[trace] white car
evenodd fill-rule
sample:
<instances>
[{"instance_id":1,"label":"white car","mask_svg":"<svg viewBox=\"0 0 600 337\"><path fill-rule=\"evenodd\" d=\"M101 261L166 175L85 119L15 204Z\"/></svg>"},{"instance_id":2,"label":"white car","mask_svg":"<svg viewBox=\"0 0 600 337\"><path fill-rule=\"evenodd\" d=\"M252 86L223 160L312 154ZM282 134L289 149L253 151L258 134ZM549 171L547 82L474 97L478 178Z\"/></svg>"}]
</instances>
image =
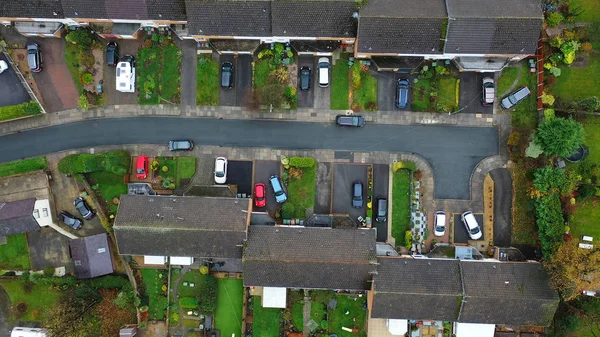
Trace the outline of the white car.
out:
<instances>
[{"instance_id":1,"label":"white car","mask_svg":"<svg viewBox=\"0 0 600 337\"><path fill-rule=\"evenodd\" d=\"M215 172L214 176L215 180L215 183L220 184L224 184L226 183L227 173L227 159L223 157L217 157L215 163Z\"/></svg>"},{"instance_id":2,"label":"white car","mask_svg":"<svg viewBox=\"0 0 600 337\"><path fill-rule=\"evenodd\" d=\"M4 71L8 69L8 65L6 61L2 60L0 60L0 74L4 72Z\"/></svg>"},{"instance_id":3,"label":"white car","mask_svg":"<svg viewBox=\"0 0 600 337\"><path fill-rule=\"evenodd\" d=\"M324 87L328 87L329 85L329 80L330 62L328 58L326 57L321 57L318 61L318 70L319 78L318 80L319 86Z\"/></svg>"},{"instance_id":4,"label":"white car","mask_svg":"<svg viewBox=\"0 0 600 337\"><path fill-rule=\"evenodd\" d=\"M136 75L135 68L135 58L130 55L125 55L120 61L117 65L116 70L116 90L121 92L130 93L135 92L135 79Z\"/></svg>"},{"instance_id":5,"label":"white car","mask_svg":"<svg viewBox=\"0 0 600 337\"><path fill-rule=\"evenodd\" d=\"M434 222L434 236L439 237L440 237L445 235L446 225L446 217L444 212L440 211L439 211L435 213Z\"/></svg>"},{"instance_id":6,"label":"white car","mask_svg":"<svg viewBox=\"0 0 600 337\"><path fill-rule=\"evenodd\" d=\"M471 239L473 240L477 240L481 239L483 235L481 229L474 216L472 212L469 211L464 213L461 216L462 221L464 224Z\"/></svg>"}]
</instances>

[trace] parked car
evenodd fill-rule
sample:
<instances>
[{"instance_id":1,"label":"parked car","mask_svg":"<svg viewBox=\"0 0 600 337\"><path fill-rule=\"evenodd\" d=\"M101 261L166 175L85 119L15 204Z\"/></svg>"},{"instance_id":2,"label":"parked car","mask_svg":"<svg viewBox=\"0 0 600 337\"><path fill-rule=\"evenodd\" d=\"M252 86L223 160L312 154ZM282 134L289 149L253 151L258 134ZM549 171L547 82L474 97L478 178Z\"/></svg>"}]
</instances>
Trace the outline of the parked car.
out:
<instances>
[{"instance_id":1,"label":"parked car","mask_svg":"<svg viewBox=\"0 0 600 337\"><path fill-rule=\"evenodd\" d=\"M219 184L224 184L226 183L227 173L227 165L228 163L226 158L224 157L217 157L215 161L215 167L214 178L216 183Z\"/></svg>"},{"instance_id":2,"label":"parked car","mask_svg":"<svg viewBox=\"0 0 600 337\"><path fill-rule=\"evenodd\" d=\"M440 237L445 235L446 225L446 216L444 212L440 211L439 211L435 213L434 222L434 236Z\"/></svg>"},{"instance_id":3,"label":"parked car","mask_svg":"<svg viewBox=\"0 0 600 337\"><path fill-rule=\"evenodd\" d=\"M490 77L486 77L482 79L482 104L486 106L488 105L492 105L494 103L495 97L495 86L494 79Z\"/></svg>"},{"instance_id":4,"label":"parked car","mask_svg":"<svg viewBox=\"0 0 600 337\"><path fill-rule=\"evenodd\" d=\"M283 203L287 200L287 196L282 184L278 176L274 175L270 177L269 181L273 190L276 202L279 203Z\"/></svg>"},{"instance_id":5,"label":"parked car","mask_svg":"<svg viewBox=\"0 0 600 337\"><path fill-rule=\"evenodd\" d=\"M377 198L377 215L375 220L379 222L385 222L387 219L387 199L383 198L379 198L378 200Z\"/></svg>"},{"instance_id":6,"label":"parked car","mask_svg":"<svg viewBox=\"0 0 600 337\"><path fill-rule=\"evenodd\" d=\"M107 42L106 53L106 59L107 65L111 66L115 66L118 64L119 60L119 48L117 43L115 42L109 42L108 44Z\"/></svg>"},{"instance_id":7,"label":"parked car","mask_svg":"<svg viewBox=\"0 0 600 337\"><path fill-rule=\"evenodd\" d=\"M168 142L168 149L171 151L189 150L189 151L193 150L194 146L193 142L190 140L173 140Z\"/></svg>"},{"instance_id":8,"label":"parked car","mask_svg":"<svg viewBox=\"0 0 600 337\"><path fill-rule=\"evenodd\" d=\"M352 207L355 208L362 208L363 206L363 185L361 181L354 181L352 185L352 191L353 195L352 200Z\"/></svg>"},{"instance_id":9,"label":"parked car","mask_svg":"<svg viewBox=\"0 0 600 337\"><path fill-rule=\"evenodd\" d=\"M530 91L528 87L527 86L523 86L503 99L501 102L502 107L505 109L509 109L515 106L530 95Z\"/></svg>"},{"instance_id":10,"label":"parked car","mask_svg":"<svg viewBox=\"0 0 600 337\"><path fill-rule=\"evenodd\" d=\"M232 89L233 88L234 76L234 67L232 63L230 62L223 62L221 68L221 87L224 88Z\"/></svg>"},{"instance_id":11,"label":"parked car","mask_svg":"<svg viewBox=\"0 0 600 337\"><path fill-rule=\"evenodd\" d=\"M118 62L116 69L116 90L121 92L130 93L135 92L135 79L136 75L135 66L135 58L130 55L126 55Z\"/></svg>"},{"instance_id":12,"label":"parked car","mask_svg":"<svg viewBox=\"0 0 600 337\"><path fill-rule=\"evenodd\" d=\"M308 90L310 89L311 75L311 68L309 67L301 67L300 70L300 89L303 90Z\"/></svg>"},{"instance_id":13,"label":"parked car","mask_svg":"<svg viewBox=\"0 0 600 337\"><path fill-rule=\"evenodd\" d=\"M8 65L6 61L2 60L0 60L0 74L4 72L4 71L8 69Z\"/></svg>"},{"instance_id":14,"label":"parked car","mask_svg":"<svg viewBox=\"0 0 600 337\"><path fill-rule=\"evenodd\" d=\"M266 205L266 185L263 183L256 183L254 186L254 201L255 207L265 207Z\"/></svg>"},{"instance_id":15,"label":"parked car","mask_svg":"<svg viewBox=\"0 0 600 337\"><path fill-rule=\"evenodd\" d=\"M85 220L89 220L93 218L94 214L90 207L88 206L86 202L83 198L80 197L74 200L74 205L77 210Z\"/></svg>"},{"instance_id":16,"label":"parked car","mask_svg":"<svg viewBox=\"0 0 600 337\"><path fill-rule=\"evenodd\" d=\"M472 213L473 212L467 211L469 212L466 212L461 215L461 219L465 226L469 235L472 240L479 240L483 235L480 227L476 220L476 219Z\"/></svg>"},{"instance_id":17,"label":"parked car","mask_svg":"<svg viewBox=\"0 0 600 337\"><path fill-rule=\"evenodd\" d=\"M138 156L136 162L136 177L139 179L146 179L148 175L148 170L149 160L147 156Z\"/></svg>"},{"instance_id":18,"label":"parked car","mask_svg":"<svg viewBox=\"0 0 600 337\"><path fill-rule=\"evenodd\" d=\"M27 56L29 67L32 72L41 72L42 68L42 61L41 52L38 44L34 43L30 43L32 44L27 44L26 49L27 47Z\"/></svg>"},{"instance_id":19,"label":"parked car","mask_svg":"<svg viewBox=\"0 0 600 337\"><path fill-rule=\"evenodd\" d=\"M319 77L319 86L324 87L328 87L329 85L329 78L330 62L328 58L326 57L322 57L318 59Z\"/></svg>"},{"instance_id":20,"label":"parked car","mask_svg":"<svg viewBox=\"0 0 600 337\"><path fill-rule=\"evenodd\" d=\"M81 228L83 224L82 220L79 219L75 217L69 213L65 211L61 211L58 216L58 220L64 224L76 230L77 230Z\"/></svg>"},{"instance_id":21,"label":"parked car","mask_svg":"<svg viewBox=\"0 0 600 337\"><path fill-rule=\"evenodd\" d=\"M336 116L336 125L340 126L359 127L363 127L365 124L365 120L363 116L357 115L340 115Z\"/></svg>"},{"instance_id":22,"label":"parked car","mask_svg":"<svg viewBox=\"0 0 600 337\"><path fill-rule=\"evenodd\" d=\"M399 79L397 83L396 98L396 106L401 109L406 108L408 104L409 88L409 81L406 79Z\"/></svg>"}]
</instances>

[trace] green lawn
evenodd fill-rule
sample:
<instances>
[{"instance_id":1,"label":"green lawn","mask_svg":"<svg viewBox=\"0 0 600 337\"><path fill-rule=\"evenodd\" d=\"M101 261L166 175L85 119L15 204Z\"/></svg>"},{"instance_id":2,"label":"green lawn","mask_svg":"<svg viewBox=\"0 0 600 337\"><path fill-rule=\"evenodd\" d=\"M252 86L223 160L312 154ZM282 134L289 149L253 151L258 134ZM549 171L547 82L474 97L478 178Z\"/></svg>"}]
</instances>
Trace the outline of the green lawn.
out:
<instances>
[{"instance_id":1,"label":"green lawn","mask_svg":"<svg viewBox=\"0 0 600 337\"><path fill-rule=\"evenodd\" d=\"M32 100L27 102L15 105L0 107L0 121L5 121L20 118L38 115L41 114L41 107L37 102Z\"/></svg>"},{"instance_id":2,"label":"green lawn","mask_svg":"<svg viewBox=\"0 0 600 337\"><path fill-rule=\"evenodd\" d=\"M303 307L304 305L302 300L301 302L297 302L292 305L292 322L298 331L303 331Z\"/></svg>"},{"instance_id":3,"label":"green lawn","mask_svg":"<svg viewBox=\"0 0 600 337\"><path fill-rule=\"evenodd\" d=\"M6 236L7 242L5 245L0 245L0 269L19 270L30 270L29 251L26 236L25 234L18 234L14 235Z\"/></svg>"},{"instance_id":4,"label":"green lawn","mask_svg":"<svg viewBox=\"0 0 600 337\"><path fill-rule=\"evenodd\" d=\"M146 287L146 294L148 295L149 317L150 319L163 320L165 316L165 311L166 305L168 305L166 296L162 290L163 280L166 284L167 275L168 271L155 269L143 268L141 271L143 281ZM161 279L160 275L164 275ZM161 308L162 305L165 308Z\"/></svg>"},{"instance_id":5,"label":"green lawn","mask_svg":"<svg viewBox=\"0 0 600 337\"><path fill-rule=\"evenodd\" d=\"M366 316L366 311L364 308L366 305L366 297L364 296L356 299L356 300L344 295L336 295L337 303L336 309L332 312L330 309L328 316L329 326L329 333L335 334L339 337L363 337L367 335L367 332L365 328ZM353 328L359 329L358 333L356 334L342 330L342 327Z\"/></svg>"},{"instance_id":6,"label":"green lawn","mask_svg":"<svg viewBox=\"0 0 600 337\"><path fill-rule=\"evenodd\" d=\"M19 319L23 321L35 321L46 322L49 316L55 303L58 301L59 295L52 287L46 285L37 284L33 287L32 291L28 294L23 291L23 281L17 280L0 279L0 284L8 292L12 304L14 304L22 302L27 304L27 311L24 316Z\"/></svg>"},{"instance_id":7,"label":"green lawn","mask_svg":"<svg viewBox=\"0 0 600 337\"><path fill-rule=\"evenodd\" d=\"M178 180L185 179L189 179L193 177L196 171L196 157L177 157L177 176Z\"/></svg>"},{"instance_id":8,"label":"green lawn","mask_svg":"<svg viewBox=\"0 0 600 337\"><path fill-rule=\"evenodd\" d=\"M557 82L552 88L552 93L566 101L572 101L592 96L596 96L600 97L600 55L596 54L590 54L588 68L572 68L565 66L561 66L562 73Z\"/></svg>"},{"instance_id":9,"label":"green lawn","mask_svg":"<svg viewBox=\"0 0 600 337\"><path fill-rule=\"evenodd\" d=\"M439 91L438 96L439 102L447 106L452 110L458 106L456 91L457 89L457 80L452 77L445 77L439 79Z\"/></svg>"},{"instance_id":10,"label":"green lawn","mask_svg":"<svg viewBox=\"0 0 600 337\"><path fill-rule=\"evenodd\" d=\"M181 297L195 297L201 293L202 284L204 279L208 277L213 277L208 275L203 275L197 270L189 270L184 276L182 280L179 285L178 292ZM190 283L194 283L195 286L193 287L190 286ZM188 285L186 286L182 285L186 281ZM174 280L171 281L174 282Z\"/></svg>"},{"instance_id":11,"label":"green lawn","mask_svg":"<svg viewBox=\"0 0 600 337\"><path fill-rule=\"evenodd\" d=\"M90 173L91 178L98 184L98 187L103 199L107 202L109 210L114 213L116 213L118 206L113 203L113 198L120 198L120 196L127 193L127 186L124 182L124 177L110 172L102 171Z\"/></svg>"},{"instance_id":12,"label":"green lawn","mask_svg":"<svg viewBox=\"0 0 600 337\"><path fill-rule=\"evenodd\" d=\"M203 55L198 57L197 74L196 104L200 105L217 106L219 102L219 63L209 55Z\"/></svg>"},{"instance_id":13,"label":"green lawn","mask_svg":"<svg viewBox=\"0 0 600 337\"><path fill-rule=\"evenodd\" d=\"M157 45L152 47L140 49L137 54L138 60L136 68L137 76L136 81L139 93L139 104L159 104L159 77L161 69L160 60L161 50Z\"/></svg>"},{"instance_id":14,"label":"green lawn","mask_svg":"<svg viewBox=\"0 0 600 337\"><path fill-rule=\"evenodd\" d=\"M4 177L17 174L21 174L33 171L42 170L48 169L48 165L46 157L35 157L37 158L26 159L18 161L15 161L3 164L0 165L0 177Z\"/></svg>"},{"instance_id":15,"label":"green lawn","mask_svg":"<svg viewBox=\"0 0 600 337\"><path fill-rule=\"evenodd\" d=\"M502 70L499 80L498 78L496 94L500 100L503 96L506 92L512 85L516 79L519 72L519 67L507 67Z\"/></svg>"},{"instance_id":16,"label":"green lawn","mask_svg":"<svg viewBox=\"0 0 600 337\"><path fill-rule=\"evenodd\" d=\"M287 187L288 195L288 202L294 205L295 209L295 218L306 218L306 209L314 206L315 199L316 177L316 167L311 168L302 168L303 173L300 179L289 178L289 182Z\"/></svg>"},{"instance_id":17,"label":"green lawn","mask_svg":"<svg viewBox=\"0 0 600 337\"><path fill-rule=\"evenodd\" d=\"M580 7L585 10L581 15L575 18L576 21L581 22L585 22L600 21L600 2L596 0L570 0L569 4L569 8L572 9L582 6Z\"/></svg>"},{"instance_id":18,"label":"green lawn","mask_svg":"<svg viewBox=\"0 0 600 337\"><path fill-rule=\"evenodd\" d=\"M268 59L264 59L262 60L258 60L255 62L254 69L254 87L257 88L265 86L267 83L270 71L270 69Z\"/></svg>"},{"instance_id":19,"label":"green lawn","mask_svg":"<svg viewBox=\"0 0 600 337\"><path fill-rule=\"evenodd\" d=\"M587 198L586 200L578 202L576 209L569 224L571 229L572 235L577 238L579 238L583 235L592 236L596 244L600 241L600 226L598 226L600 219L600 203L597 198Z\"/></svg>"},{"instance_id":20,"label":"green lawn","mask_svg":"<svg viewBox=\"0 0 600 337\"><path fill-rule=\"evenodd\" d=\"M513 127L531 129L536 129L538 121L537 104L537 82L535 74L530 72L527 62L522 61L521 64L522 69L521 76L516 87L513 90L523 86L528 86L531 92L530 96L526 99L518 104L511 113L512 115L512 123ZM502 92L498 90L498 95L502 94ZM562 80L562 76L560 77L559 82ZM499 97L501 100L503 97Z\"/></svg>"},{"instance_id":21,"label":"green lawn","mask_svg":"<svg viewBox=\"0 0 600 337\"><path fill-rule=\"evenodd\" d=\"M220 331L222 336L231 336L235 333L235 336L242 336L241 331L243 300L243 293L244 291L242 279L220 278L222 279L218 279L218 284L217 307L215 315L215 328Z\"/></svg>"},{"instance_id":22,"label":"green lawn","mask_svg":"<svg viewBox=\"0 0 600 337\"><path fill-rule=\"evenodd\" d=\"M83 86L80 79L80 69L79 71L80 66L79 62L78 57L80 51L79 46L65 41L65 60L71 74L71 76L76 87L78 92L81 93L83 92Z\"/></svg>"},{"instance_id":23,"label":"green lawn","mask_svg":"<svg viewBox=\"0 0 600 337\"><path fill-rule=\"evenodd\" d=\"M431 81L427 79L421 79L412 86L412 92L411 99L412 97L411 108L413 111L424 112L430 111L430 101L431 85Z\"/></svg>"},{"instance_id":24,"label":"green lawn","mask_svg":"<svg viewBox=\"0 0 600 337\"><path fill-rule=\"evenodd\" d=\"M333 110L348 110L349 80L348 56L342 53L342 56L332 68L332 79L330 95L330 108Z\"/></svg>"},{"instance_id":25,"label":"green lawn","mask_svg":"<svg viewBox=\"0 0 600 337\"><path fill-rule=\"evenodd\" d=\"M181 69L182 51L173 43L162 47L162 69L161 74L160 95L163 99L173 103L180 103L181 99L180 95Z\"/></svg>"},{"instance_id":26,"label":"green lawn","mask_svg":"<svg viewBox=\"0 0 600 337\"><path fill-rule=\"evenodd\" d=\"M376 110L377 106L377 79L371 75L369 71L361 71L361 78L362 86L358 89L353 91L353 103L359 105L364 110Z\"/></svg>"},{"instance_id":27,"label":"green lawn","mask_svg":"<svg viewBox=\"0 0 600 337\"><path fill-rule=\"evenodd\" d=\"M261 297L255 296L253 299L253 323L252 325L254 337L270 337L279 336L280 332L280 326L282 318L282 310L275 308L263 308L261 302Z\"/></svg>"},{"instance_id":28,"label":"green lawn","mask_svg":"<svg viewBox=\"0 0 600 337\"><path fill-rule=\"evenodd\" d=\"M393 174L392 197L392 235L396 240L396 246L403 246L405 243L404 237L406 231L410 229L410 194L411 174L410 170L400 169Z\"/></svg>"}]
</instances>

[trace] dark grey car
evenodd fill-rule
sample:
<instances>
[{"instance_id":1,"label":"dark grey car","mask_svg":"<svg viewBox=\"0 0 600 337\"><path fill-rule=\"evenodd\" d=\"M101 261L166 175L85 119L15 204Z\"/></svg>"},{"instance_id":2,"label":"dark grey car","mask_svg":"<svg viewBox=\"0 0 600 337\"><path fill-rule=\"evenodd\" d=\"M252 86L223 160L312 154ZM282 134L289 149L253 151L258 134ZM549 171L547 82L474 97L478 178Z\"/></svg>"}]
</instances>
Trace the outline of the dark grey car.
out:
<instances>
[{"instance_id":1,"label":"dark grey car","mask_svg":"<svg viewBox=\"0 0 600 337\"><path fill-rule=\"evenodd\" d=\"M107 65L112 66L116 66L119 61L119 51L118 44L115 42L110 42L107 44L106 51L106 59Z\"/></svg>"},{"instance_id":2,"label":"dark grey car","mask_svg":"<svg viewBox=\"0 0 600 337\"><path fill-rule=\"evenodd\" d=\"M89 220L93 218L94 214L94 213L83 198L79 198L75 199L74 204L74 205L77 210L85 220Z\"/></svg>"},{"instance_id":3,"label":"dark grey car","mask_svg":"<svg viewBox=\"0 0 600 337\"><path fill-rule=\"evenodd\" d=\"M528 87L527 86L523 86L509 95L503 99L502 98L501 104L504 109L509 109L515 106L530 95L530 91Z\"/></svg>"},{"instance_id":4,"label":"dark grey car","mask_svg":"<svg viewBox=\"0 0 600 337\"><path fill-rule=\"evenodd\" d=\"M82 227L83 223L81 220L75 217L69 213L65 211L61 211L58 216L59 221L68 226L76 230L80 229Z\"/></svg>"},{"instance_id":5,"label":"dark grey car","mask_svg":"<svg viewBox=\"0 0 600 337\"><path fill-rule=\"evenodd\" d=\"M310 89L311 75L311 68L309 67L301 67L300 70L300 89L303 90L308 90Z\"/></svg>"},{"instance_id":6,"label":"dark grey car","mask_svg":"<svg viewBox=\"0 0 600 337\"><path fill-rule=\"evenodd\" d=\"M190 140L172 140L174 141L169 141L168 146L168 147L170 151L189 150L193 150L194 146L193 142Z\"/></svg>"},{"instance_id":7,"label":"dark grey car","mask_svg":"<svg viewBox=\"0 0 600 337\"><path fill-rule=\"evenodd\" d=\"M41 72L42 68L41 62L42 64L42 62L40 49L38 44L34 43L30 43L32 44L27 44L27 56L29 67L32 72Z\"/></svg>"},{"instance_id":8,"label":"dark grey car","mask_svg":"<svg viewBox=\"0 0 600 337\"><path fill-rule=\"evenodd\" d=\"M353 196L352 201L352 207L355 208L362 208L363 206L363 185L361 181L354 181L352 187Z\"/></svg>"},{"instance_id":9,"label":"dark grey car","mask_svg":"<svg viewBox=\"0 0 600 337\"><path fill-rule=\"evenodd\" d=\"M365 120L363 116L357 115L340 115L336 116L336 125L340 126L359 127L363 127L365 124Z\"/></svg>"},{"instance_id":10,"label":"dark grey car","mask_svg":"<svg viewBox=\"0 0 600 337\"><path fill-rule=\"evenodd\" d=\"M234 68L232 63L230 62L224 62L221 67L221 87L224 88L232 89L233 88L234 76Z\"/></svg>"},{"instance_id":11,"label":"dark grey car","mask_svg":"<svg viewBox=\"0 0 600 337\"><path fill-rule=\"evenodd\" d=\"M409 84L408 80L404 79L399 79L397 83L396 104L397 108L402 109L407 107L408 102L409 88Z\"/></svg>"}]
</instances>

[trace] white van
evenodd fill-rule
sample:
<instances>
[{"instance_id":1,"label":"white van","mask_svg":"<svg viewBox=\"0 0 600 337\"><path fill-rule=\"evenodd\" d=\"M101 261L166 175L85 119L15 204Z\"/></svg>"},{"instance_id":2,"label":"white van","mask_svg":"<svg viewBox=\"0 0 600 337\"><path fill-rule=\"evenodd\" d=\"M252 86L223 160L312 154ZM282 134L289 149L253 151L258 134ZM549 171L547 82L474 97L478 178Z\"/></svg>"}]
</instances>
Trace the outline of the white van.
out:
<instances>
[{"instance_id":1,"label":"white van","mask_svg":"<svg viewBox=\"0 0 600 337\"><path fill-rule=\"evenodd\" d=\"M328 87L329 85L329 78L330 62L328 58L327 57L323 57L318 59L319 86L324 87Z\"/></svg>"},{"instance_id":2,"label":"white van","mask_svg":"<svg viewBox=\"0 0 600 337\"><path fill-rule=\"evenodd\" d=\"M135 61L134 57L130 55L125 55L120 61L117 65L116 70L116 90L121 92L130 93L135 92Z\"/></svg>"}]
</instances>

